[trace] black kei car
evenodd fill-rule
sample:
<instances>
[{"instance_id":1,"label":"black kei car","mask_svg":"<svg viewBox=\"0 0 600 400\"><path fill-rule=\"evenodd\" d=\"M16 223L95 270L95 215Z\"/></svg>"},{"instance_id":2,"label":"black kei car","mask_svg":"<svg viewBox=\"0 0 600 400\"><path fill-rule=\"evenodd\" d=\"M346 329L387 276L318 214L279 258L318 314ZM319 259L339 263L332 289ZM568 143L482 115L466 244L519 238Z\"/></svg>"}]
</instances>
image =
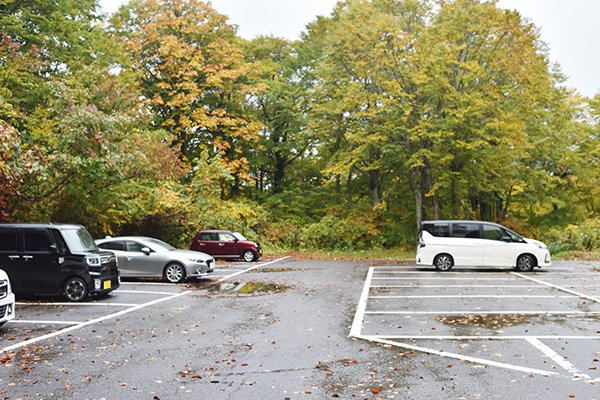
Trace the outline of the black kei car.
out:
<instances>
[{"instance_id":1,"label":"black kei car","mask_svg":"<svg viewBox=\"0 0 600 400\"><path fill-rule=\"evenodd\" d=\"M90 294L106 294L118 288L120 283L116 257L113 253L99 250L85 227L79 225L59 224L0 224L0 269L4 270L9 277L14 294L50 295L64 295L68 300L77 302L86 300Z\"/></svg>"}]
</instances>

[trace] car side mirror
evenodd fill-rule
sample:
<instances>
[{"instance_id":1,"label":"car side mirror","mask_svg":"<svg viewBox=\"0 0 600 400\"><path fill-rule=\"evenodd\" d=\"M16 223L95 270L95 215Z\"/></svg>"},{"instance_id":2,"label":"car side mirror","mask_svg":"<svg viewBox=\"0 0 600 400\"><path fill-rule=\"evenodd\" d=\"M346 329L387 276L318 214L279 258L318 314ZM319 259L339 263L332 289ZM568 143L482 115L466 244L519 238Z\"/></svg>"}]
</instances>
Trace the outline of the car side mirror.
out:
<instances>
[{"instance_id":1,"label":"car side mirror","mask_svg":"<svg viewBox=\"0 0 600 400\"><path fill-rule=\"evenodd\" d=\"M147 247L143 247L142 249L141 247L141 251L146 255L149 255L151 253L151 249Z\"/></svg>"},{"instance_id":2,"label":"car side mirror","mask_svg":"<svg viewBox=\"0 0 600 400\"><path fill-rule=\"evenodd\" d=\"M49 247L51 252L58 255L60 253L57 245L55 244L51 244Z\"/></svg>"},{"instance_id":3,"label":"car side mirror","mask_svg":"<svg viewBox=\"0 0 600 400\"><path fill-rule=\"evenodd\" d=\"M507 236L503 236L501 239L502 241L507 242L512 242L512 241L511 237Z\"/></svg>"}]
</instances>

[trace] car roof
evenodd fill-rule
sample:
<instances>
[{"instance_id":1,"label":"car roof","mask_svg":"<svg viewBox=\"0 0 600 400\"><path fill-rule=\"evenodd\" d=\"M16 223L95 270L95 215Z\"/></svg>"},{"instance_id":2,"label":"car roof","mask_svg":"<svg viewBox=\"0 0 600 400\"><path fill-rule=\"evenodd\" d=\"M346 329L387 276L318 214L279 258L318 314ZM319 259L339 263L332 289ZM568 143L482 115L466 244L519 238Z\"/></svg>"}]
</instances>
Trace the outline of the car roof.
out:
<instances>
[{"instance_id":1,"label":"car roof","mask_svg":"<svg viewBox=\"0 0 600 400\"><path fill-rule=\"evenodd\" d=\"M219 233L221 232L223 233L234 232L230 230L203 230L199 232L202 232L200 233L205 232L212 232Z\"/></svg>"},{"instance_id":2,"label":"car roof","mask_svg":"<svg viewBox=\"0 0 600 400\"><path fill-rule=\"evenodd\" d=\"M0 227L17 228L36 228L40 229L45 228L70 229L84 228L82 225L57 223L58 224L50 223L9 223L7 224L0 224Z\"/></svg>"},{"instance_id":3,"label":"car roof","mask_svg":"<svg viewBox=\"0 0 600 400\"><path fill-rule=\"evenodd\" d=\"M491 221L471 220L425 220L421 222L424 223L482 223L493 224L497 225L499 224Z\"/></svg>"}]
</instances>

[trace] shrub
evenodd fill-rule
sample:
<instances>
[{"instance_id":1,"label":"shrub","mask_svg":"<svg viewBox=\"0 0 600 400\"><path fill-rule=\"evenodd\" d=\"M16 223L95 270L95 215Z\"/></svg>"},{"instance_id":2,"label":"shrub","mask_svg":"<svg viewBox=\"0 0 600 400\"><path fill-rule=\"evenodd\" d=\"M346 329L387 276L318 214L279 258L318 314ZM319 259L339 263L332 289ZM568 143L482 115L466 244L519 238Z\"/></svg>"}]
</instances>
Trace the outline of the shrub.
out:
<instances>
[{"instance_id":1,"label":"shrub","mask_svg":"<svg viewBox=\"0 0 600 400\"><path fill-rule=\"evenodd\" d=\"M596 218L587 220L578 225L568 225L561 229L552 229L548 231L545 237L549 244L551 251L558 252L570 250L589 251L600 249L600 219Z\"/></svg>"}]
</instances>

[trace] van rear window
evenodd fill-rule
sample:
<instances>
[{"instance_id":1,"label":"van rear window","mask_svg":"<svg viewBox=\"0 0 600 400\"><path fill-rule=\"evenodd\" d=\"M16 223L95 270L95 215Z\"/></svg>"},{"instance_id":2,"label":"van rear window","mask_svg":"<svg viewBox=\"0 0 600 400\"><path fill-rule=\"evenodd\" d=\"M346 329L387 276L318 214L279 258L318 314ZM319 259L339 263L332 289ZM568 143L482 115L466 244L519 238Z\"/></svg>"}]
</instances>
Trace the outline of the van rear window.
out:
<instances>
[{"instance_id":1,"label":"van rear window","mask_svg":"<svg viewBox=\"0 0 600 400\"><path fill-rule=\"evenodd\" d=\"M433 236L438 237L449 237L449 223L423 223L422 228L423 231L427 231L429 233Z\"/></svg>"}]
</instances>

